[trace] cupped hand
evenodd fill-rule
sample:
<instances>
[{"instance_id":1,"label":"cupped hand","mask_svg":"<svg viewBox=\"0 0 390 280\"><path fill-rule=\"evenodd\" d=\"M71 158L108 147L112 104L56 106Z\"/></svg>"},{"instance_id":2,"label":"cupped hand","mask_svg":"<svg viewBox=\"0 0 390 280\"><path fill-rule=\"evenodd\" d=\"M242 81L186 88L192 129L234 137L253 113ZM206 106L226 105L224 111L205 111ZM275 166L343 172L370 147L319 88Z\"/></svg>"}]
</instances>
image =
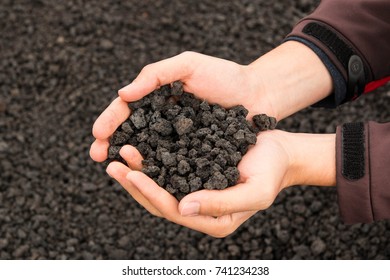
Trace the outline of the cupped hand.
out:
<instances>
[{"instance_id":1,"label":"cupped hand","mask_svg":"<svg viewBox=\"0 0 390 280\"><path fill-rule=\"evenodd\" d=\"M276 116L265 93L261 95L261 90L253 82L253 73L249 70L248 66L240 65L230 61L221 59L192 52L184 52L182 54L145 66L136 79L130 84L119 91L119 97L112 102L98 118L93 127L93 134L96 140L91 146L90 155L96 161L100 162L106 160L109 143L108 139L112 135L119 125L129 117L130 113L127 103L138 100L162 85L168 84L178 80L183 82L184 90L192 93L201 99L204 99L211 103L217 103L225 107L231 107L235 105L244 105L249 111L248 118L259 113L265 113L271 116Z\"/></svg>"},{"instance_id":2,"label":"cupped hand","mask_svg":"<svg viewBox=\"0 0 390 280\"><path fill-rule=\"evenodd\" d=\"M216 237L225 237L234 231L244 222L258 211L268 208L282 189L291 183L287 176L291 167L289 154L284 144L284 132L278 131L271 131L260 134L256 145L251 147L238 166L240 173L240 180L237 185L223 190L203 190L192 193L184 197L179 203L176 198L160 187L150 178L141 172L134 170L130 171L126 177L129 183L138 190L144 199L141 203L145 208L152 208L156 213L170 221L207 234ZM121 179L114 176L120 182Z\"/></svg>"},{"instance_id":3,"label":"cupped hand","mask_svg":"<svg viewBox=\"0 0 390 280\"><path fill-rule=\"evenodd\" d=\"M134 147L124 146L119 153L127 161L128 167L118 162L112 162L106 170L114 178L143 206L152 214L166 219L173 222L215 237L224 237L232 233L243 223L257 212L268 208L273 202L280 191L289 186L300 185L334 186L336 178L335 155L335 134L296 134L277 130L261 132L256 144L249 149L242 159L238 166L240 177L238 184L224 190L201 190L187 195L179 203L175 198L140 171L142 157Z\"/></svg>"},{"instance_id":4,"label":"cupped hand","mask_svg":"<svg viewBox=\"0 0 390 280\"><path fill-rule=\"evenodd\" d=\"M118 91L119 95L124 101L130 102L138 100L163 85L179 80L183 82L184 90L193 94L199 98L204 99L211 103L217 103L224 107L228 108L237 105L244 105L249 111L248 117L261 113L266 113L271 116L275 114L272 109L265 93L261 93L258 83L254 83L253 78L253 72L248 66L235 63L230 61L193 52L185 52L176 56L145 66L133 82ZM261 80L259 76L257 80Z\"/></svg>"}]
</instances>

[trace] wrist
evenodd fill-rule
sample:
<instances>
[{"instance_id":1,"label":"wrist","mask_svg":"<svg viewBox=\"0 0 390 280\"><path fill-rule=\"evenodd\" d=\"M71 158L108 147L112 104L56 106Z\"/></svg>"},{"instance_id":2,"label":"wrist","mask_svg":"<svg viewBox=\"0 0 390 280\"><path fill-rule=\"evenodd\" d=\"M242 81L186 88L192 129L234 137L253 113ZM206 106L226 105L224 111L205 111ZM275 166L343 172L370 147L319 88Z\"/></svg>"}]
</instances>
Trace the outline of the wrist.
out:
<instances>
[{"instance_id":1,"label":"wrist","mask_svg":"<svg viewBox=\"0 0 390 280\"><path fill-rule=\"evenodd\" d=\"M274 115L273 116L280 120L298 111L323 99L331 93L332 89L332 79L328 71L325 66L316 54L309 48L300 42L288 41L266 54L247 66L253 93L254 95L259 96L259 101L255 110L259 112L263 109L264 103Z\"/></svg>"},{"instance_id":2,"label":"wrist","mask_svg":"<svg viewBox=\"0 0 390 280\"><path fill-rule=\"evenodd\" d=\"M290 133L286 133L287 142L286 143L286 149L290 160L289 165L290 167L286 175L285 186L300 185L333 186L336 184L336 149L335 134L320 134Z\"/></svg>"}]
</instances>

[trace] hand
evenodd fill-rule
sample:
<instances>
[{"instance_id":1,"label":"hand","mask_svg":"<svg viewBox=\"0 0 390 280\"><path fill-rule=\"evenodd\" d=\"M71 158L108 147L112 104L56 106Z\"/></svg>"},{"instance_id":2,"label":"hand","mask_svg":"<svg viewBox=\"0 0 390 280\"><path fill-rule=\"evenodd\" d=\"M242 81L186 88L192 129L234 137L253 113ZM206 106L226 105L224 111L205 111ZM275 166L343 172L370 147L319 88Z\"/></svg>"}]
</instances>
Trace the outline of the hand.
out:
<instances>
[{"instance_id":1,"label":"hand","mask_svg":"<svg viewBox=\"0 0 390 280\"><path fill-rule=\"evenodd\" d=\"M311 184L325 186L335 184L335 135L294 134L276 130L261 133L255 146L251 147L238 166L240 173L240 180L237 185L221 191L215 190L203 190L189 194L179 202L151 179L139 171L133 170L127 174L125 184L131 184L143 197L143 201L140 202L144 207L173 222L210 235L216 237L224 237L235 231L239 226L258 211L268 208L273 202L280 191L289 186L297 184ZM110 174L120 182L124 182L123 176L118 176ZM123 153L125 160L131 161L132 158Z\"/></svg>"},{"instance_id":2,"label":"hand","mask_svg":"<svg viewBox=\"0 0 390 280\"><path fill-rule=\"evenodd\" d=\"M200 99L204 99L211 103L217 103L226 108L238 105L244 105L249 111L249 118L256 114L263 113L274 116L276 112L273 112L266 94L253 86L251 69L247 66L238 64L230 61L193 52L184 52L182 54L145 66L134 81L127 86L119 90L119 96L125 101L130 102L138 100L163 85L179 80L183 82L184 90L194 94Z\"/></svg>"},{"instance_id":3,"label":"hand","mask_svg":"<svg viewBox=\"0 0 390 280\"><path fill-rule=\"evenodd\" d=\"M93 134L96 140L92 145L90 155L96 162L104 161L107 157L108 139L114 132L119 125L129 117L130 111L126 103L140 99L162 85L171 83L180 79L184 84L184 89L207 101L229 107L240 104L245 106L249 111L248 119L256 114L263 113L280 120L326 97L332 91L332 80L327 70L315 53L303 44L291 41L284 43L247 66L237 64L233 62L192 52L187 52L146 66L132 83L119 91L120 98L115 99L99 117L96 121L93 128Z\"/></svg>"},{"instance_id":4,"label":"hand","mask_svg":"<svg viewBox=\"0 0 390 280\"><path fill-rule=\"evenodd\" d=\"M99 117L96 121L93 127L93 134L96 140L92 145L90 153L92 159L99 162L103 161L107 158L108 142L108 138L112 135L119 125L129 117L130 111L126 102L136 101L140 99L162 85L168 84L178 80L182 81L184 85L184 90L195 94L198 98L205 99L212 103L217 103L225 107L230 107L241 104L245 106L249 111L249 117L259 113L267 113L270 117L275 115L270 106L265 95L261 95L259 91L255 91L250 82L250 72L248 67L229 61L191 52L186 52L176 56L146 66L132 83L119 91L120 98L115 99Z\"/></svg>"},{"instance_id":5,"label":"hand","mask_svg":"<svg viewBox=\"0 0 390 280\"><path fill-rule=\"evenodd\" d=\"M138 100L161 85L180 80L184 83L184 90L195 93L200 98L229 107L239 104L246 106L251 116L258 113L267 113L271 116L275 115L267 105L266 96L261 103L260 98L253 90L254 88L250 85L248 68L229 61L189 52L146 66L132 84L118 92L122 98L116 98L100 116L96 121L93 128L93 134L96 139L91 146L90 152L91 158L100 163L107 159L109 143L109 138L121 123L129 117L130 111L127 102ZM161 216L161 214L130 182L126 181L125 176L130 169L124 165L114 161L108 166L107 171L114 178L141 204L153 214ZM140 170L141 157L135 148L125 146L121 151L122 156L133 170Z\"/></svg>"}]
</instances>

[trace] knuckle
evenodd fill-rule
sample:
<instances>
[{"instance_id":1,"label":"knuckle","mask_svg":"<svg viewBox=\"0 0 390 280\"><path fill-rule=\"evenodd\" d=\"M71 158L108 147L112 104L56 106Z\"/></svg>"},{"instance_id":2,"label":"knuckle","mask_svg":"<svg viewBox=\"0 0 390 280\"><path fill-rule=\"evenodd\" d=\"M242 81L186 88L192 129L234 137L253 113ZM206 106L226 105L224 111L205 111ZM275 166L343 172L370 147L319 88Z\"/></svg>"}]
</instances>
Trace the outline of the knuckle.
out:
<instances>
[{"instance_id":1,"label":"knuckle","mask_svg":"<svg viewBox=\"0 0 390 280\"><path fill-rule=\"evenodd\" d=\"M229 213L229 207L225 201L218 200L211 203L212 211L211 211L213 215L220 216L221 216L225 215Z\"/></svg>"},{"instance_id":2,"label":"knuckle","mask_svg":"<svg viewBox=\"0 0 390 280\"><path fill-rule=\"evenodd\" d=\"M159 87L165 84L162 82L167 80L167 76L165 71L162 71L161 65L162 67L161 61L159 62L155 62L147 65L143 67L140 73L137 78L138 79L145 79L154 81L157 89Z\"/></svg>"},{"instance_id":3,"label":"knuckle","mask_svg":"<svg viewBox=\"0 0 390 280\"><path fill-rule=\"evenodd\" d=\"M107 124L106 124L110 131L115 131L115 130L117 127L118 120L118 116L116 112L116 111L111 108L110 107L107 111L107 116L108 116L106 120L107 120Z\"/></svg>"},{"instance_id":4,"label":"knuckle","mask_svg":"<svg viewBox=\"0 0 390 280\"><path fill-rule=\"evenodd\" d=\"M186 51L182 53L178 56L182 59L183 63L184 61L183 66L187 67L186 68L185 71L190 71L192 68L194 63L198 61L199 61L200 55L201 54L191 51Z\"/></svg>"},{"instance_id":5,"label":"knuckle","mask_svg":"<svg viewBox=\"0 0 390 280\"><path fill-rule=\"evenodd\" d=\"M140 76L142 74L149 73L153 67L153 62L152 64L148 64L143 67L140 72Z\"/></svg>"}]
</instances>

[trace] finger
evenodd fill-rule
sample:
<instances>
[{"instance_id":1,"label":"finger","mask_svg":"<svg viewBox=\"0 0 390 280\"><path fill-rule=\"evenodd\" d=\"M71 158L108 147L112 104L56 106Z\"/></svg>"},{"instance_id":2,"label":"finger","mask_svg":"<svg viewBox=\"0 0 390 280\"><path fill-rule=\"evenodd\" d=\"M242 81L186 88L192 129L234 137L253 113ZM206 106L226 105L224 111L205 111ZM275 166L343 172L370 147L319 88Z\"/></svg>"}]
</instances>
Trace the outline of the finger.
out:
<instances>
[{"instance_id":1,"label":"finger","mask_svg":"<svg viewBox=\"0 0 390 280\"><path fill-rule=\"evenodd\" d=\"M251 211L236 213L215 218L210 216L190 216L186 217L181 215L178 210L178 202L175 198L162 188L157 185L154 181L141 172L132 171L127 174L127 179L132 182L156 209L167 219L173 222L187 227L210 235L216 237L225 237L233 232L241 224L255 213L255 211Z\"/></svg>"},{"instance_id":2,"label":"finger","mask_svg":"<svg viewBox=\"0 0 390 280\"><path fill-rule=\"evenodd\" d=\"M102 162L106 160L108 156L108 152L109 144L108 140L102 140L96 139L92 144L90 150L90 156L94 161L98 162Z\"/></svg>"},{"instance_id":3,"label":"finger","mask_svg":"<svg viewBox=\"0 0 390 280\"><path fill-rule=\"evenodd\" d=\"M122 123L128 118L130 114L130 110L127 103L123 101L120 97L117 97L102 113L95 122L93 126L93 136L97 139L105 139L109 138Z\"/></svg>"},{"instance_id":4,"label":"finger","mask_svg":"<svg viewBox=\"0 0 390 280\"><path fill-rule=\"evenodd\" d=\"M154 63L150 64L144 67L137 77L132 83L118 91L119 94L122 99L128 102L136 101L140 99L162 85L166 85L178 80L185 81L192 73L195 67L195 62L197 57L201 56L200 54L189 52L185 52L179 55Z\"/></svg>"},{"instance_id":5,"label":"finger","mask_svg":"<svg viewBox=\"0 0 390 280\"><path fill-rule=\"evenodd\" d=\"M117 162L111 162L107 168L107 173L122 185L132 197L148 211L153 215L161 217L161 213L148 201L130 181L126 179L126 175L132 170L127 167L121 163Z\"/></svg>"},{"instance_id":6,"label":"finger","mask_svg":"<svg viewBox=\"0 0 390 280\"><path fill-rule=\"evenodd\" d=\"M264 210L270 206L270 201L272 201L273 193L267 194L267 188L260 186L258 182L252 182L247 181L247 182L239 184L233 187L228 188L224 190L204 190L192 193L184 197L179 204L179 210L182 216L188 216L205 215L212 216L222 216L234 213L240 212ZM260 193L259 188L262 188Z\"/></svg>"},{"instance_id":7,"label":"finger","mask_svg":"<svg viewBox=\"0 0 390 280\"><path fill-rule=\"evenodd\" d=\"M128 173L126 178L146 197L155 208L159 210L162 215L169 220L172 220L173 215L177 210L178 200L162 188L157 185L154 181L143 173L138 171L132 171Z\"/></svg>"},{"instance_id":8,"label":"finger","mask_svg":"<svg viewBox=\"0 0 390 280\"><path fill-rule=\"evenodd\" d=\"M142 162L143 158L139 151L133 146L129 145L126 145L121 148L120 153L121 157L126 161L128 165L132 170L136 170L140 171L142 168Z\"/></svg>"}]
</instances>

